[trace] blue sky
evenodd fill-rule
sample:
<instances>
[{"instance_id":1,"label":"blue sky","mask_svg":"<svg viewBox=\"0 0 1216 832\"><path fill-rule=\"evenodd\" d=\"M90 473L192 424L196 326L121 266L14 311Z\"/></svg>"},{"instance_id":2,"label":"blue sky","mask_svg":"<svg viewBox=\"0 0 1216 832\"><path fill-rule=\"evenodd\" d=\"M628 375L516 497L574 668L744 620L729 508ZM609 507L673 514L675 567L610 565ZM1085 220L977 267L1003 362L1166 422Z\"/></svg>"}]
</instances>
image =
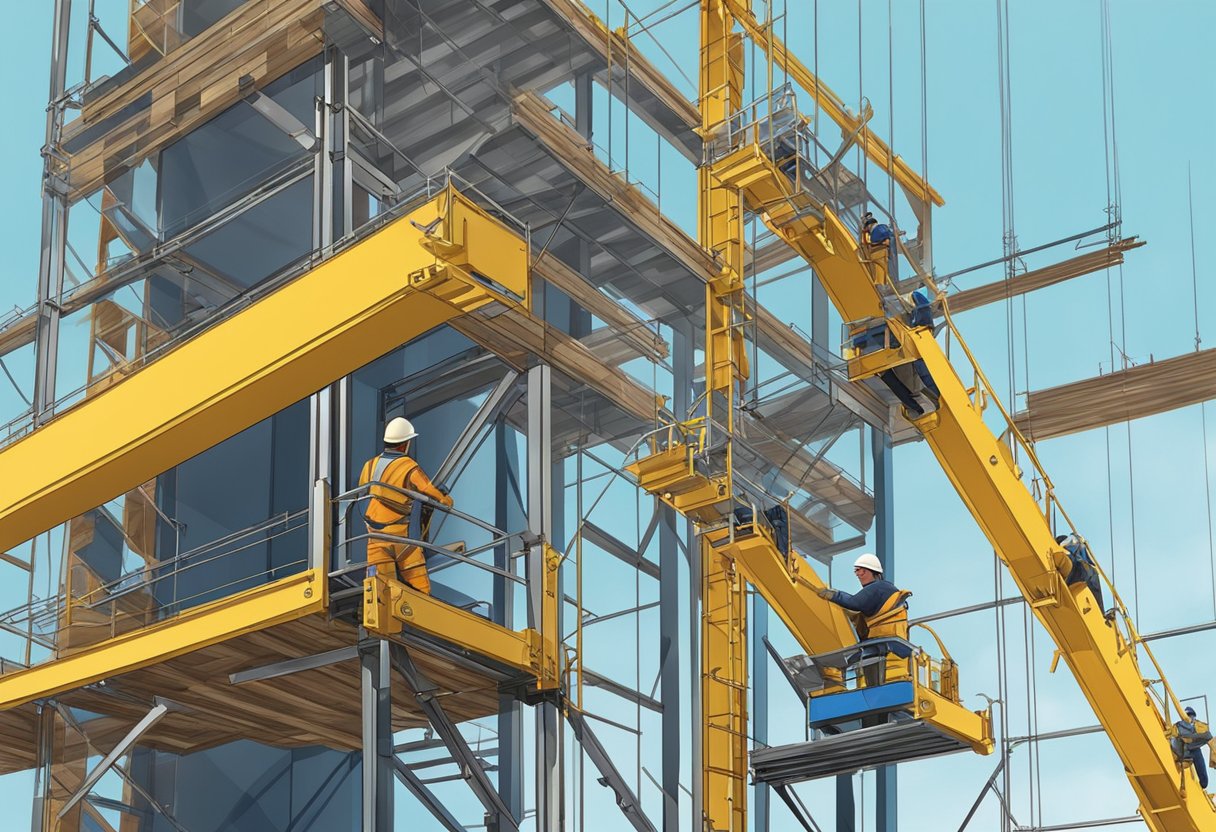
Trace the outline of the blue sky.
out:
<instances>
[{"instance_id":1,"label":"blue sky","mask_svg":"<svg viewBox=\"0 0 1216 832\"><path fill-rule=\"evenodd\" d=\"M1091 275L1014 302L965 313L957 322L1006 400L1011 354L1015 391L1061 384L1109 369L1111 328L1116 342L1136 362L1194 349L1194 310L1187 208L1187 169L1192 171L1198 256L1199 328L1204 338L1216 340L1209 234L1216 225L1216 161L1210 151L1216 116L1203 91L1214 69L1208 34L1216 27L1216 3L1170 0L1146 8L1116 0L1112 7L1116 132L1121 170L1124 232L1148 240L1120 270ZM1108 566L1145 632L1211 621L1215 615L1205 464L1216 467L1216 452L1203 444L1203 409L1194 406L1123 426L1045 442L1038 448L1064 502ZM1014 195L1018 241L1025 248L1105 224L1107 197L1098 0L1017 0L1010 12ZM950 272L1000 255L1002 228L995 1L926 0L929 177L947 201L934 215L937 271ZM879 0L862 3L862 90L858 83L858 3L820 1L818 39L811 24L816 3L789 2L786 39L808 65L817 58L822 77L853 107L863 90L875 107L874 129L885 137L893 112L896 151L920 167L919 3L893 0L895 101L888 91L888 4ZM898 582L914 591L914 615L990 600L994 593L993 553L923 444L912 444L895 451ZM6 15L12 36L1 60L18 83L10 84L0 184L7 199L0 231L7 267L0 285L0 312L32 302L38 264L40 148L44 132L50 28L47 4L16 4ZM1131 792L1105 737L1059 740L1041 747L1038 805L1024 749L1015 754L1013 802L1019 821L1028 823L1040 805L1044 824L1133 813ZM1041 632L1025 642L1023 612L1015 606L1007 612L1011 733L1023 734L1035 713L1041 731L1091 724L1093 717L1065 672L1048 675L1052 646ZM961 756L901 768L901 828L928 832L959 821L996 760ZM962 667L964 694L997 693L993 613L944 622L940 630ZM1216 635L1210 632L1155 644L1180 696L1205 695L1209 681L1194 658L1216 647ZM686 12L654 32L688 75L696 78L696 16ZM791 694L774 679L771 692L773 741L798 739L800 714ZM688 174L674 165L662 173L664 208L682 219L690 216L693 194L679 191ZM794 279L771 290L792 321L810 319L806 283ZM0 795L19 815L29 804L30 776L0 777ZM821 824L833 819L827 785L810 785L803 791ZM599 120L596 141L619 152L625 128ZM998 268L960 278L964 289L1000 277ZM595 11L620 26L621 8L594 0ZM1065 247L1027 261L1032 268L1072 255ZM638 43L665 70L672 64L645 36ZM974 828L993 828L997 818L989 801ZM840 563L831 576L847 588L848 564ZM1036 693L1028 696L1025 667L1033 667ZM640 15L659 3L630 3ZM860 787L872 794L873 776Z\"/></svg>"}]
</instances>

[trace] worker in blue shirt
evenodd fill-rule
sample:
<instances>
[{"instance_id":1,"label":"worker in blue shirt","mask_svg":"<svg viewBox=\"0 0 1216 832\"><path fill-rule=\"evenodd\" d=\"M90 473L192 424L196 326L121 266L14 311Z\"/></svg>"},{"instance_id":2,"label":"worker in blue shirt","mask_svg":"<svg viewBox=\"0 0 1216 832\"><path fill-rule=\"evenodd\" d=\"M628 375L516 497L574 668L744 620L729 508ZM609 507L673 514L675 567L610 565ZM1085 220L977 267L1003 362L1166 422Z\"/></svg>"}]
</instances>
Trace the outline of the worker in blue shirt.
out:
<instances>
[{"instance_id":1,"label":"worker in blue shirt","mask_svg":"<svg viewBox=\"0 0 1216 832\"><path fill-rule=\"evenodd\" d=\"M1068 559L1060 564L1068 570L1065 579L1067 585L1084 584L1090 589L1097 603L1099 611L1103 611L1108 626L1112 624L1116 613L1116 609L1105 610L1104 598L1100 574L1086 543L1078 534L1058 535L1055 542L1063 548Z\"/></svg>"},{"instance_id":2,"label":"worker in blue shirt","mask_svg":"<svg viewBox=\"0 0 1216 832\"><path fill-rule=\"evenodd\" d=\"M1203 749L1209 746L1210 754L1208 766L1216 769L1216 741L1206 724L1195 719L1197 715L1194 707L1186 707L1185 716L1174 724L1174 736L1170 742L1178 760L1184 764L1192 764L1201 787L1206 790L1209 783L1208 773L1204 764Z\"/></svg>"},{"instance_id":3,"label":"worker in blue shirt","mask_svg":"<svg viewBox=\"0 0 1216 832\"><path fill-rule=\"evenodd\" d=\"M826 587L817 591L819 596L848 610L859 613L865 617L872 617L881 610L891 596L899 591L892 582L883 579L883 565L873 553L867 553L860 556L855 562L853 571L862 587L860 591L854 594Z\"/></svg>"},{"instance_id":4,"label":"worker in blue shirt","mask_svg":"<svg viewBox=\"0 0 1216 832\"><path fill-rule=\"evenodd\" d=\"M907 599L912 593L897 588L894 584L883 578L883 565L873 553L865 553L854 562L854 573L862 587L859 592L852 594L826 587L820 589L816 592L821 598L858 614L854 621L859 641L899 638L906 642L908 635L908 620ZM861 659L883 656L889 653L905 659L912 654L905 644L883 642L862 650ZM868 666L863 669L867 685L880 684L885 673L882 667Z\"/></svg>"}]
</instances>

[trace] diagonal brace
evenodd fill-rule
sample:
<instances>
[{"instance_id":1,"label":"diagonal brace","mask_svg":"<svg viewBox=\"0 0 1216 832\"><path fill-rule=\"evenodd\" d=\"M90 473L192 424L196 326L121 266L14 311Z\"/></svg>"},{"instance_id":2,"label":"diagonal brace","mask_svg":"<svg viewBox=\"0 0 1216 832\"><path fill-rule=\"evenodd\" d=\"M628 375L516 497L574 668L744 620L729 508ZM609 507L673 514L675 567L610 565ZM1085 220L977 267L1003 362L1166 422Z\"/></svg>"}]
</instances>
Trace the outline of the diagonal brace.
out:
<instances>
[{"instance_id":1,"label":"diagonal brace","mask_svg":"<svg viewBox=\"0 0 1216 832\"><path fill-rule=\"evenodd\" d=\"M567 719L583 749L603 776L600 782L614 792L617 804L629 822L637 832L658 832L642 811L636 796L613 763L610 756L588 724L583 714L571 708L567 714Z\"/></svg>"},{"instance_id":2,"label":"diagonal brace","mask_svg":"<svg viewBox=\"0 0 1216 832\"><path fill-rule=\"evenodd\" d=\"M162 719L169 711L168 705L163 701L157 703L103 759L96 767L88 773L75 793L66 801L57 814L57 818L63 818L97 783L114 765L142 736Z\"/></svg>"},{"instance_id":3,"label":"diagonal brace","mask_svg":"<svg viewBox=\"0 0 1216 832\"><path fill-rule=\"evenodd\" d=\"M165 806L156 800L147 789L134 778L123 766L116 764L111 768L142 798L178 832L190 832L185 827L181 825ZM69 709L52 701L52 705L66 724L84 738L89 747L95 747L82 726L70 713Z\"/></svg>"},{"instance_id":4,"label":"diagonal brace","mask_svg":"<svg viewBox=\"0 0 1216 832\"><path fill-rule=\"evenodd\" d=\"M447 808L415 773L399 759L395 757L393 761L395 775L405 787L440 823L449 832L467 832L466 827L459 823Z\"/></svg>"},{"instance_id":5,"label":"diagonal brace","mask_svg":"<svg viewBox=\"0 0 1216 832\"><path fill-rule=\"evenodd\" d=\"M457 728L440 705L435 695L438 687L416 667L404 646L390 641L390 661L393 668L401 675L412 692L418 704L458 765L478 800L490 815L500 819L513 829L519 830L519 825L504 800L490 781L479 760Z\"/></svg>"}]
</instances>

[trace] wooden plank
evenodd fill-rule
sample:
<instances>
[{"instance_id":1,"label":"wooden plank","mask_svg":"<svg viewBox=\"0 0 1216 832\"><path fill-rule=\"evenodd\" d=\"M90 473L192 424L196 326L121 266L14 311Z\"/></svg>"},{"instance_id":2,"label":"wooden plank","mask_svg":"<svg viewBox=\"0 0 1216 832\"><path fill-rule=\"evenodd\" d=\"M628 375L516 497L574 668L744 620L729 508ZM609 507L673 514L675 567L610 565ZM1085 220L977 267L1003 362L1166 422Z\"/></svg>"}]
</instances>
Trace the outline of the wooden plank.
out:
<instances>
[{"instance_id":1,"label":"wooden plank","mask_svg":"<svg viewBox=\"0 0 1216 832\"><path fill-rule=\"evenodd\" d=\"M154 696L167 697L188 709L170 713L142 739L140 744L184 755L244 738L279 747L323 746L346 751L361 748L360 677L356 660L281 677L238 685L229 684L230 673L355 644L359 633L349 624L316 615L250 634L108 680L104 689L88 688L68 692L59 697L63 703L102 715L84 724L92 746L109 749L145 713ZM439 685L445 710L457 723L498 713L498 686L502 679L453 662L428 648L411 645L411 654L421 670ZM36 733L32 705L0 713L0 774L34 766ZM393 730L426 726L426 720L399 678L394 678Z\"/></svg>"},{"instance_id":2,"label":"wooden plank","mask_svg":"<svg viewBox=\"0 0 1216 832\"><path fill-rule=\"evenodd\" d=\"M1216 398L1216 349L1208 349L1127 369L1072 383L1029 393L1027 410L1014 415L1017 427L1028 439L1042 440L1144 417L1195 404Z\"/></svg>"},{"instance_id":3,"label":"wooden plank","mask_svg":"<svg viewBox=\"0 0 1216 832\"><path fill-rule=\"evenodd\" d=\"M37 311L32 311L13 321L0 332L0 356L6 355L22 347L33 343L36 337L37 325Z\"/></svg>"},{"instance_id":4,"label":"wooden plank","mask_svg":"<svg viewBox=\"0 0 1216 832\"><path fill-rule=\"evenodd\" d=\"M539 358L572 379L588 385L627 413L644 422L652 422L663 403L662 398L617 368L603 362L581 342L540 320L514 311L509 311L495 316L467 315L450 321L453 327L519 370L525 370L531 357Z\"/></svg>"},{"instance_id":5,"label":"wooden plank","mask_svg":"<svg viewBox=\"0 0 1216 832\"><path fill-rule=\"evenodd\" d=\"M1133 237L1117 240L1106 248L1091 252L1045 267L1027 272L1010 280L1002 280L958 292L945 298L950 312L955 314L1050 286L1123 263L1125 251L1145 245L1146 241Z\"/></svg>"},{"instance_id":6,"label":"wooden plank","mask_svg":"<svg viewBox=\"0 0 1216 832\"><path fill-rule=\"evenodd\" d=\"M382 20L365 0L337 0L340 7L348 13L367 31L382 38L384 31L384 25Z\"/></svg>"}]
</instances>

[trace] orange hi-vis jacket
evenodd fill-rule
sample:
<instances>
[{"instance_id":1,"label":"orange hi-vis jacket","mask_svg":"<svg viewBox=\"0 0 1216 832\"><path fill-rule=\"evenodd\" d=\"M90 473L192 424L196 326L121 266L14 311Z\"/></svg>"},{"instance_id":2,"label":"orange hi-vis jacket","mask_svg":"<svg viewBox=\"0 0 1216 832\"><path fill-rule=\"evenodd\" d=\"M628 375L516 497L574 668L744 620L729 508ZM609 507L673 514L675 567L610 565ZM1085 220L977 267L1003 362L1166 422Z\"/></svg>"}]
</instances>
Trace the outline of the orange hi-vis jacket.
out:
<instances>
[{"instance_id":1,"label":"orange hi-vis jacket","mask_svg":"<svg viewBox=\"0 0 1216 832\"><path fill-rule=\"evenodd\" d=\"M452 500L435 486L416 461L403 453L387 451L366 462L361 472L359 484L364 485L371 482L384 484L371 486L370 493L371 498L365 516L370 526L379 526L381 531L389 527L408 526L413 500L407 496L396 492L393 488L408 489L422 494L446 506L452 506Z\"/></svg>"}]
</instances>

